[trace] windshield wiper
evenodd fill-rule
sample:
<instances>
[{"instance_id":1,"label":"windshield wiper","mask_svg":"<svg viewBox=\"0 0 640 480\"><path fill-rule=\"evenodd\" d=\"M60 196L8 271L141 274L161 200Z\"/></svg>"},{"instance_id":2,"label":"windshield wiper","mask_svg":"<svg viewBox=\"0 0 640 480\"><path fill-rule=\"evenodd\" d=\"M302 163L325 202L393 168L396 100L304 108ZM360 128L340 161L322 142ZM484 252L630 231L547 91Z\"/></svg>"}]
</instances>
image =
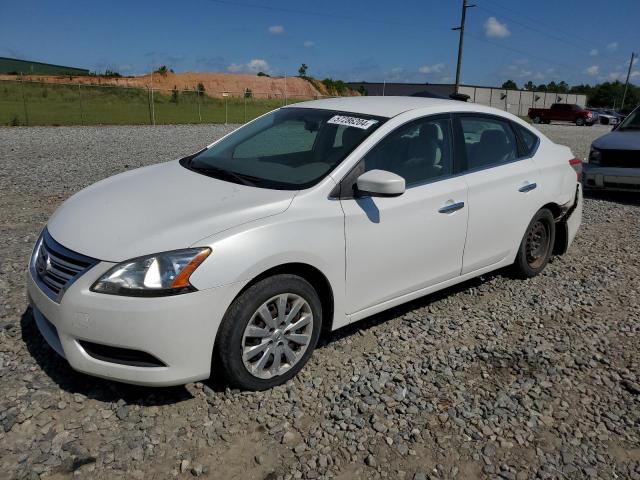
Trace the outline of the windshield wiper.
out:
<instances>
[{"instance_id":1,"label":"windshield wiper","mask_svg":"<svg viewBox=\"0 0 640 480\"><path fill-rule=\"evenodd\" d=\"M218 167L213 166L199 167L193 167L192 165L192 169L198 172L218 178L231 180L237 183L249 186L255 186L258 178L249 176L234 172Z\"/></svg>"}]
</instances>

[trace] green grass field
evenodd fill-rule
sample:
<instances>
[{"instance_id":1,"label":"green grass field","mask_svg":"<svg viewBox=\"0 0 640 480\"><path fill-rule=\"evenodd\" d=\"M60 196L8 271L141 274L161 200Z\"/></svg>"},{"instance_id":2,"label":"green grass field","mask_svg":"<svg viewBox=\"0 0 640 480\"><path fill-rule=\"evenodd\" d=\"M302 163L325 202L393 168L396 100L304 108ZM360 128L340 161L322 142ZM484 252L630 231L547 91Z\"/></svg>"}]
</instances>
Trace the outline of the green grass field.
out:
<instances>
[{"instance_id":1,"label":"green grass field","mask_svg":"<svg viewBox=\"0 0 640 480\"><path fill-rule=\"evenodd\" d=\"M149 94L147 90L131 88L64 85L10 81L0 81L0 125L96 125L100 124L117 125L151 124L152 120ZM153 107L156 124L215 123L242 123L283 105L282 99L247 98L238 97L215 98L204 95L199 96L194 92L178 92L177 101L172 101L171 92L156 92L153 97ZM306 99L288 99L288 104Z\"/></svg>"}]
</instances>

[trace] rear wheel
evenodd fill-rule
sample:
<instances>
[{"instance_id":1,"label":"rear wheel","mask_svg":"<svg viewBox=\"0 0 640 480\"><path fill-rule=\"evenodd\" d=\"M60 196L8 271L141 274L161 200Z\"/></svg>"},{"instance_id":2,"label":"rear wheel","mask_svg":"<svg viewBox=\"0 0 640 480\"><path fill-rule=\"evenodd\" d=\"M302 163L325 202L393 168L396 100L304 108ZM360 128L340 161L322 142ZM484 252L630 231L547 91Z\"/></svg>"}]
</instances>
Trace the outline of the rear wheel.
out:
<instances>
[{"instance_id":1,"label":"rear wheel","mask_svg":"<svg viewBox=\"0 0 640 480\"><path fill-rule=\"evenodd\" d=\"M545 267L550 259L555 241L555 224L553 216L549 210L545 209L541 209L536 214L530 223L521 242L517 256L513 266L514 273L521 278L530 278L539 274Z\"/></svg>"},{"instance_id":2,"label":"rear wheel","mask_svg":"<svg viewBox=\"0 0 640 480\"><path fill-rule=\"evenodd\" d=\"M582 118L580 117L575 120L575 124L578 126L583 126L585 124L585 120Z\"/></svg>"},{"instance_id":3,"label":"rear wheel","mask_svg":"<svg viewBox=\"0 0 640 480\"><path fill-rule=\"evenodd\" d=\"M541 117L539 116L535 116L533 119L533 123L536 124L542 123L541 122Z\"/></svg>"},{"instance_id":4,"label":"rear wheel","mask_svg":"<svg viewBox=\"0 0 640 480\"><path fill-rule=\"evenodd\" d=\"M214 355L214 370L221 370L228 382L237 387L248 390L264 390L284 383L297 374L307 361L315 347L321 330L322 309L320 300L314 288L304 279L295 275L281 274L261 280L246 290L234 301L225 315L218 333Z\"/></svg>"}]
</instances>

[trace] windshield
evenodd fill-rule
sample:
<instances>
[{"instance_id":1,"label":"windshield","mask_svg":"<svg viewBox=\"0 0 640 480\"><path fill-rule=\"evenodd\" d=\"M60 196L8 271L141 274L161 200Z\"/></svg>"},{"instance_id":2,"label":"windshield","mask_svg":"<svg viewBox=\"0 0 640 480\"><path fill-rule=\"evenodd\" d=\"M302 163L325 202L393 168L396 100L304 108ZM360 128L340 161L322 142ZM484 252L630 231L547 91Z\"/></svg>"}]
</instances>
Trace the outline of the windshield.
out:
<instances>
[{"instance_id":1,"label":"windshield","mask_svg":"<svg viewBox=\"0 0 640 480\"><path fill-rule=\"evenodd\" d=\"M326 110L293 107L279 109L244 126L211 147L194 156L184 165L193 170L216 178L252 186L267 188L296 190L310 187L326 176L355 148L384 122L385 118Z\"/></svg>"},{"instance_id":2,"label":"windshield","mask_svg":"<svg viewBox=\"0 0 640 480\"><path fill-rule=\"evenodd\" d=\"M640 130L640 107L634 110L634 111L630 113L626 119L622 121L617 129L618 131L631 130Z\"/></svg>"}]
</instances>

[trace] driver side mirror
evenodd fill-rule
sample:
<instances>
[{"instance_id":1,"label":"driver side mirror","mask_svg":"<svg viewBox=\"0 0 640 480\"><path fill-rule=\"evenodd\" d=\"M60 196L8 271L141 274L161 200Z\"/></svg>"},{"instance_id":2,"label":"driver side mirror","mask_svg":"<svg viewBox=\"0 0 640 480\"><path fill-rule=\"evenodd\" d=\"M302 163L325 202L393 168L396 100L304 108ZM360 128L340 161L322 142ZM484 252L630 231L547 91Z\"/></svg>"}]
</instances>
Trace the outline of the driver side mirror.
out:
<instances>
[{"instance_id":1,"label":"driver side mirror","mask_svg":"<svg viewBox=\"0 0 640 480\"><path fill-rule=\"evenodd\" d=\"M387 197L393 197L401 195L405 192L405 179L397 174L383 170L371 170L364 173L357 178L356 183L357 192L358 196Z\"/></svg>"}]
</instances>

